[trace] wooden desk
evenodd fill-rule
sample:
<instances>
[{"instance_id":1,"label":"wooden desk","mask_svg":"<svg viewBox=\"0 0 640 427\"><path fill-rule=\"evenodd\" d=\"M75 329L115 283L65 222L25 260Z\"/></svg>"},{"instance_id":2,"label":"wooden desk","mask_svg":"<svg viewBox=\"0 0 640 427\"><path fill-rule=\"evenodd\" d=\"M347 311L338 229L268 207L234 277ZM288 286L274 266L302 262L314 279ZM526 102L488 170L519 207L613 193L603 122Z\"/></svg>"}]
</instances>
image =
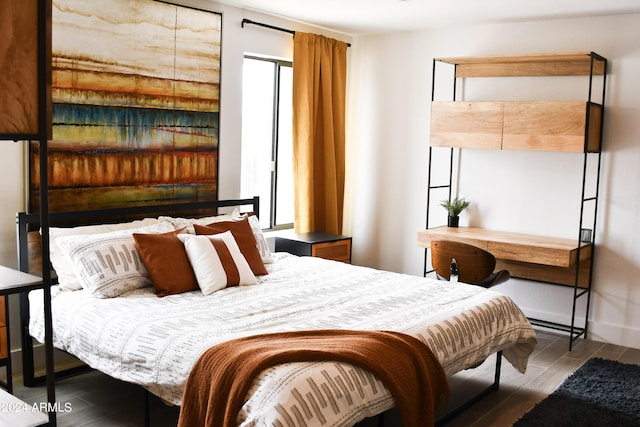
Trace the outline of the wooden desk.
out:
<instances>
[{"instance_id":1,"label":"wooden desk","mask_svg":"<svg viewBox=\"0 0 640 427\"><path fill-rule=\"evenodd\" d=\"M447 240L456 241L473 245L488 251L496 257L497 269L506 269L514 277L565 285L573 286L575 282L578 251L580 258L579 287L588 287L593 244L589 243L581 243L579 252L577 240L537 236L525 234L495 231L478 228L460 227L456 228L444 227L437 227L417 232L417 243L419 247L429 248L431 240Z\"/></svg>"}]
</instances>

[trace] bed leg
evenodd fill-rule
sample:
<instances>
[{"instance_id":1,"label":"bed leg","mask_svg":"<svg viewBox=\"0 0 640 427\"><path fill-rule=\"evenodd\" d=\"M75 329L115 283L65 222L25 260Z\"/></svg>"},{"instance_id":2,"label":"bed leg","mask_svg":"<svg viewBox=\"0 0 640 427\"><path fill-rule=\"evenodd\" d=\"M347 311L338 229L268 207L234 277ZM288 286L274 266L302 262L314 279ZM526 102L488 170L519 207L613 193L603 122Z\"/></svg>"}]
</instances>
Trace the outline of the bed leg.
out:
<instances>
[{"instance_id":1,"label":"bed leg","mask_svg":"<svg viewBox=\"0 0 640 427\"><path fill-rule=\"evenodd\" d=\"M471 397L470 399L459 406L436 421L435 426L442 426L453 419L484 398L489 394L499 389L502 358L502 351L496 352L496 360L494 378L493 383L476 395Z\"/></svg>"},{"instance_id":2,"label":"bed leg","mask_svg":"<svg viewBox=\"0 0 640 427\"><path fill-rule=\"evenodd\" d=\"M501 367L502 361L502 351L499 351L496 355L496 362L494 379L493 390L497 390L499 388L500 382Z\"/></svg>"},{"instance_id":3,"label":"bed leg","mask_svg":"<svg viewBox=\"0 0 640 427\"><path fill-rule=\"evenodd\" d=\"M28 324L29 326L29 305L28 296L23 293L19 295L20 301L21 347L23 378L23 383L25 387L32 387L36 386L35 374L33 340L29 333Z\"/></svg>"},{"instance_id":4,"label":"bed leg","mask_svg":"<svg viewBox=\"0 0 640 427\"><path fill-rule=\"evenodd\" d=\"M147 390L143 388L144 398L144 402L143 406L144 410L144 419L143 423L144 427L150 427L150 392Z\"/></svg>"}]
</instances>

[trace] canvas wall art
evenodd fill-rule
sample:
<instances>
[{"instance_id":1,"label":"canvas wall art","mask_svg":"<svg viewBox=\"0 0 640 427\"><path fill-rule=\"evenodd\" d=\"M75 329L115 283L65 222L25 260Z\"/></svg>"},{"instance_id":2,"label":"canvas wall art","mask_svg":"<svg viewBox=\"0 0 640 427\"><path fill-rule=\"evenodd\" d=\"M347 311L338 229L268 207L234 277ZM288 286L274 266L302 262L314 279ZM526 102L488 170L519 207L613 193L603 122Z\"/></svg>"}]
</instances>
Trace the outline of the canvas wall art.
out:
<instances>
[{"instance_id":1,"label":"canvas wall art","mask_svg":"<svg viewBox=\"0 0 640 427\"><path fill-rule=\"evenodd\" d=\"M153 204L217 200L217 171L219 119L221 14L150 0L54 0L52 15L52 62L53 139L49 144L49 202L51 211L56 212ZM38 211L37 150L33 144L30 154L30 202L32 211Z\"/></svg>"}]
</instances>

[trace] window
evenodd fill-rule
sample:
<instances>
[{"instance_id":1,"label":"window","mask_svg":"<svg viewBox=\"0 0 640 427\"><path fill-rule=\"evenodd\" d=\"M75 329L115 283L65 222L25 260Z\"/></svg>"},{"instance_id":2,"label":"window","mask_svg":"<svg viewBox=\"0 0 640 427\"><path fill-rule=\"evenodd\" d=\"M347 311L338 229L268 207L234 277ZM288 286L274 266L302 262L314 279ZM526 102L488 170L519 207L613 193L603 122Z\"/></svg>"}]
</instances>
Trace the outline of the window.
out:
<instances>
[{"instance_id":1,"label":"window","mask_svg":"<svg viewBox=\"0 0 640 427\"><path fill-rule=\"evenodd\" d=\"M293 194L292 112L292 62L249 56L245 56L243 66L242 148L241 181L241 197L252 197L256 195L260 197L261 211L259 215L262 227L272 229L291 227L294 221Z\"/></svg>"}]
</instances>

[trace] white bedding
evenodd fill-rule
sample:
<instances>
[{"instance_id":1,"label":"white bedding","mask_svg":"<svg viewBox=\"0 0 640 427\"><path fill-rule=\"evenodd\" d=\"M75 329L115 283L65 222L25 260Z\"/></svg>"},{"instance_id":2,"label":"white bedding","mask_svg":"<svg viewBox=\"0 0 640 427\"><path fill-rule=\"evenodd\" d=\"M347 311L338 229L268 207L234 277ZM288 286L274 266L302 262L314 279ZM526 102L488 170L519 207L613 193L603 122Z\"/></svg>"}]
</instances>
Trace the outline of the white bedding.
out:
<instances>
[{"instance_id":1,"label":"white bedding","mask_svg":"<svg viewBox=\"0 0 640 427\"><path fill-rule=\"evenodd\" d=\"M206 296L198 291L158 298L150 288L132 291L121 297L106 299L93 298L85 291L53 292L52 308L55 346L76 356L91 366L116 378L141 385L164 400L179 406L183 388L192 365L206 349L219 342L242 336L288 330L332 328L399 331L418 337L432 349L449 375L474 365L500 350L516 369L524 373L528 358L536 342L535 333L519 308L506 296L474 286L445 282L354 266L318 258L298 257L278 253L267 267L270 274L259 277L258 285L225 289ZM334 426L350 425L393 407L393 399L381 383L366 372L350 365L331 362L281 364L264 371L254 383L238 419L238 425L248 426L306 424ZM36 339L43 341L42 296L32 292L30 332Z\"/></svg>"}]
</instances>

